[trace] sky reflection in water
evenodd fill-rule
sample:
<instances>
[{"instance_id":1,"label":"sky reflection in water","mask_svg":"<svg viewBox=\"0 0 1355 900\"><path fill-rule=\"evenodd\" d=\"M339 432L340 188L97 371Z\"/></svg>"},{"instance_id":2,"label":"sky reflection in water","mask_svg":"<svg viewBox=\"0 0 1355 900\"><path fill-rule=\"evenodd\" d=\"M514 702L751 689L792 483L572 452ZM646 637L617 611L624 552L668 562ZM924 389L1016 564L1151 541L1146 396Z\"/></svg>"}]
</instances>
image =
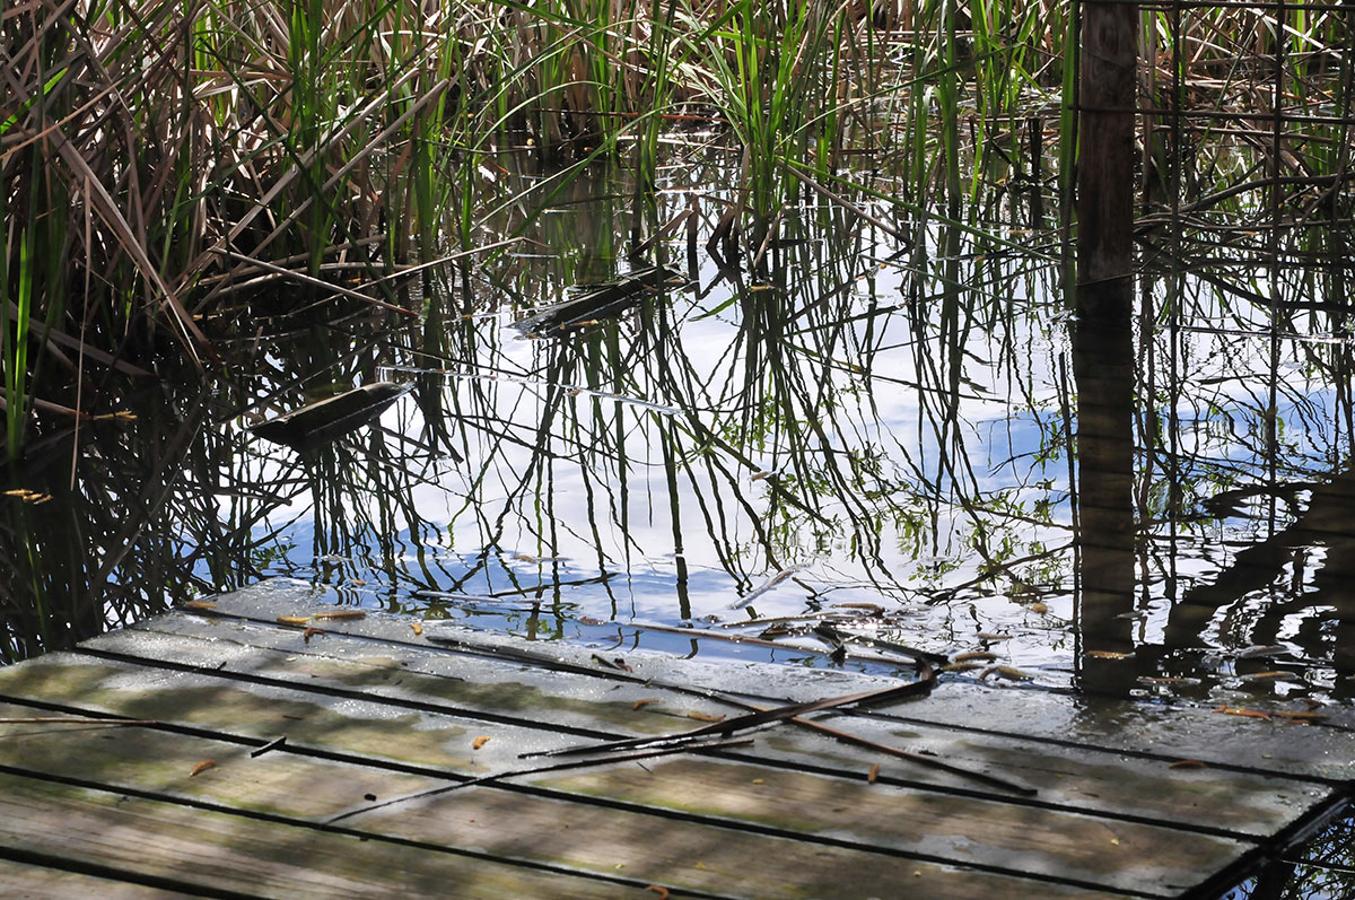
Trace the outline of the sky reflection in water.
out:
<instances>
[{"instance_id":1,"label":"sky reflection in water","mask_svg":"<svg viewBox=\"0 0 1355 900\"><path fill-rule=\"evenodd\" d=\"M565 285L624 273L625 204L595 185L576 185L577 198L533 223L525 250L472 273L469 302L458 284L429 288L440 317L356 374L337 367L332 380L383 378L417 384L379 423L299 465L291 450L242 440L236 461L258 485L300 478L292 502L264 509L251 533L274 552L259 574L288 574L331 587L341 602L416 610L528 635L831 664L812 634L790 641L820 652L755 648L626 627L631 622L711 628L740 621L824 613L849 617L862 633L942 652L989 647L1048 686L1076 684L1078 584L1067 446L1078 393L1070 334L1075 325L1046 236L1015 230L1001 246L966 238L949 258L946 229L931 223L920 248L905 249L872 226L814 206L786 222L784 245L769 249L761 276L720 272L703 251L692 285L647 298L633 309L560 337L526 339L512 325L530 309L565 298ZM1141 692L1246 695L1348 694L1340 605L1320 583L1332 549L1349 538L1292 527L1349 456L1348 346L1321 310L1284 308L1281 339L1268 338L1269 307L1239 294L1267 287L1267 269L1226 265L1181 279L1145 275L1134 318L1134 400L1135 468L1132 494L1138 537L1123 565L1134 587L1115 612L1129 641L1120 679ZM1281 300L1312 300L1322 276L1287 270L1274 279ZM1284 644L1292 657L1251 661L1231 654L1255 644ZM1259 561L1239 553L1269 541L1275 551ZM663 252L681 270L683 243L674 239ZM876 618L845 604L879 604L885 615ZM1262 668L1288 674L1247 681Z\"/></svg>"}]
</instances>

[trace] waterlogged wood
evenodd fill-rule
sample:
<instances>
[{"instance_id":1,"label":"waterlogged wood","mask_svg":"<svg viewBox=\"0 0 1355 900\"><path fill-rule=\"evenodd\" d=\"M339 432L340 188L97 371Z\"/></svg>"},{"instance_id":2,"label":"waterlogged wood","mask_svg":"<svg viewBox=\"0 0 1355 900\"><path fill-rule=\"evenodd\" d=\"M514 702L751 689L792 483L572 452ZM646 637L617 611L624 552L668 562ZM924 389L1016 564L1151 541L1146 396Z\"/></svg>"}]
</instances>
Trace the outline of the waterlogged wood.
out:
<instances>
[{"instance_id":1,"label":"waterlogged wood","mask_svg":"<svg viewBox=\"0 0 1355 900\"><path fill-rule=\"evenodd\" d=\"M1271 735L1271 741L1237 739L1245 735L1210 706L1130 702L1113 698L1082 698L1075 702L1065 695L1036 689L946 681L927 698L890 707L878 715L910 723L983 730L1010 738L1050 741L1093 747L1111 753L1131 752L1165 760L1196 758L1222 766L1240 766L1265 772L1338 781L1355 778L1355 764L1347 732L1310 726ZM346 624L335 632L406 646L430 646L429 636L440 635L464 650L534 660L541 666L567 666L590 670L603 679L665 682L783 702L802 702L826 695L875 689L895 682L891 679L844 672L813 672L763 663L704 663L655 652L629 651L624 657L633 674L605 670L592 659L597 649L561 642L542 643L431 622L418 642L407 641L408 629L401 618L369 615L366 619ZM309 611L327 607L313 591L297 582L277 580L217 599L219 612L270 621L278 609ZM1332 720L1338 724L1355 725L1337 716Z\"/></svg>"},{"instance_id":2,"label":"waterlogged wood","mask_svg":"<svg viewBox=\"0 0 1355 900\"><path fill-rule=\"evenodd\" d=\"M394 883L402 895L445 896L453 885L458 896L497 898L506 896L605 897L637 893L623 886L559 872L543 872L509 864L318 831L314 829L184 806L171 802L124 796L112 791L76 787L0 773L0 843L11 852L49 856L68 861L71 866L94 865L179 882L185 895L209 889L256 896L319 897L389 897Z\"/></svg>"},{"instance_id":3,"label":"waterlogged wood","mask_svg":"<svg viewBox=\"0 0 1355 900\"><path fill-rule=\"evenodd\" d=\"M1192 758L1289 775L1341 781L1355 777L1355 764L1345 732L1319 728L1284 734L1271 744L1239 743L1235 723L1222 722L1211 706L1129 702L1113 698L1082 698L1075 702L1065 695L1017 686L944 681L927 699L899 704L878 712L880 717L909 723L996 733L998 741L1035 740L1094 747L1109 753L1141 753L1162 760ZM586 670L605 680L678 684L694 689L737 694L776 703L803 702L829 695L876 689L895 683L895 679L841 671L806 670L758 662L684 660L659 652L634 650L623 653L630 673L606 669L595 660L596 648L560 641L533 641L436 622L426 623L425 634L413 639L406 617L371 613L363 620L343 623L329 632L410 649L425 648L431 653L443 648L532 662L538 667ZM223 623L236 616L271 623L281 609L307 614L334 606L323 593L295 580L275 579L214 599ZM337 640L315 645L327 653L351 653ZM1355 728L1355 719L1336 710L1332 722ZM300 630L293 635L296 649L303 648ZM156 627L171 620L161 617L152 623ZM293 645L268 643L283 650ZM706 711L729 712L728 706Z\"/></svg>"},{"instance_id":4,"label":"waterlogged wood","mask_svg":"<svg viewBox=\"0 0 1355 900\"><path fill-rule=\"evenodd\" d=\"M413 386L382 382L375 382L307 405L251 427L250 432L265 439L297 449L312 449L333 441L374 420L401 396L411 390Z\"/></svg>"},{"instance_id":5,"label":"waterlogged wood","mask_svg":"<svg viewBox=\"0 0 1355 900\"><path fill-rule=\"evenodd\" d=\"M135 631L112 634L89 645L151 658L167 658L228 672L246 664L252 674L346 688L359 683L373 687L370 693L431 702L449 702L462 708L496 712L494 692L460 690L464 683L496 684L504 697L533 696L535 703L503 703L527 727L575 727L605 733L644 734L681 730L689 712L705 715L736 712L728 705L652 686L613 683L599 694L587 675L540 671L510 663L506 673L488 674L504 665L495 659L471 659L416 647L400 647L392 657L374 657L372 642L349 636L304 646L286 630L246 623L210 623L193 616L165 616ZM997 776L1039 789L1042 804L1265 836L1291 823L1329 791L1322 785L1213 766L1188 775L1168 769L1176 754L1147 759L938 726L904 725L877 717L838 718L834 724L879 743L921 751L977 772ZM1002 800L1010 797L970 780L914 766L785 725L764 734L756 751L733 754L832 769L850 777L881 761L891 779L988 794ZM531 739L516 730L491 748L521 750ZM581 738L560 737L556 746L591 742ZM580 697L600 697L597 703L576 705ZM927 706L897 706L905 715ZM481 682L472 681L480 667L488 672ZM204 633L217 636L212 642L195 637ZM686 720L693 729L703 722Z\"/></svg>"},{"instance_id":6,"label":"waterlogged wood","mask_svg":"<svg viewBox=\"0 0 1355 900\"><path fill-rule=\"evenodd\" d=\"M1160 760L1197 759L1217 767L1240 768L1282 776L1342 783L1355 779L1355 758L1350 731L1291 721L1250 721L1219 714L1215 706L1134 702L1098 697L1071 698L1054 693L952 682L943 684L923 703L913 704L892 717L901 722L949 726L959 724L976 730L976 734L992 733L1059 742L1067 746L1133 754Z\"/></svg>"},{"instance_id":7,"label":"waterlogged wood","mask_svg":"<svg viewBox=\"0 0 1355 900\"><path fill-rule=\"evenodd\" d=\"M668 654L638 651L622 653L631 672L605 668L595 657L606 656L597 648L561 641L526 641L515 637L459 627L449 622L424 622L424 633L416 638L409 629L409 617L370 612L363 620L329 623L326 632L369 638L397 646L456 648L552 668L575 667L617 681L671 680L696 689L704 688L792 702L806 702L826 695L884 688L894 683L896 679L835 670L819 670L809 673L787 666L729 660L710 662L699 659L676 660ZM262 624L273 624L278 613L307 614L335 608L322 591L318 592L303 582L279 577L211 600L219 617L244 617Z\"/></svg>"}]
</instances>

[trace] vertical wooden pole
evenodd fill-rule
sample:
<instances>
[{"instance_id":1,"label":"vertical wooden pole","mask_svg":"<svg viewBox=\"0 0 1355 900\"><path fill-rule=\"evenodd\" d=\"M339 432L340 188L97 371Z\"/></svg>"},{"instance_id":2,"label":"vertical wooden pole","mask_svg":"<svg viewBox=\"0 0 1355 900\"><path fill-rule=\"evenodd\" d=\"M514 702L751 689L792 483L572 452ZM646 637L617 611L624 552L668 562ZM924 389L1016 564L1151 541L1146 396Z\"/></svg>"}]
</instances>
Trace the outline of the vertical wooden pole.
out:
<instances>
[{"instance_id":1,"label":"vertical wooden pole","mask_svg":"<svg viewBox=\"0 0 1355 900\"><path fill-rule=\"evenodd\" d=\"M1078 248L1079 284L1092 284L1128 277L1132 274L1136 83L1139 28L1138 3L1113 0L1083 0L1082 17L1079 97L1078 214Z\"/></svg>"},{"instance_id":2,"label":"vertical wooden pole","mask_svg":"<svg viewBox=\"0 0 1355 900\"><path fill-rule=\"evenodd\" d=\"M1073 336L1073 361L1077 390L1077 539L1079 567L1075 612L1081 685L1093 691L1123 692L1132 682L1133 669L1107 654L1086 651L1127 651L1131 645L1129 611L1133 609L1134 583L1133 427L1134 373L1132 326L1134 236L1136 95L1139 15L1137 3L1114 0L1083 0L1080 55L1077 181L1078 242L1077 321Z\"/></svg>"}]
</instances>

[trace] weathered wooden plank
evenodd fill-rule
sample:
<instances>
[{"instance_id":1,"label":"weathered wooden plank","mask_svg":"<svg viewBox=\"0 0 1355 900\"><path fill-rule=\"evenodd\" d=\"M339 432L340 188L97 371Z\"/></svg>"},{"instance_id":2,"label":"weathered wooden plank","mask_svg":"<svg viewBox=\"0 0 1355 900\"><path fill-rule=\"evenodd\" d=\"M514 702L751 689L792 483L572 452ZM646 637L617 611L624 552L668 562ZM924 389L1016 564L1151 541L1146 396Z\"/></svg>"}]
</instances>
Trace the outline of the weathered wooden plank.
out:
<instances>
[{"instance_id":1,"label":"weathered wooden plank","mask_svg":"<svg viewBox=\"0 0 1355 900\"><path fill-rule=\"evenodd\" d=\"M628 767L554 775L531 780L535 784L701 814L794 826L799 833L851 835L865 843L1068 879L1127 890L1139 889L1171 896L1196 886L1252 849L1251 844L1155 826L1097 818L1018 805L907 790L706 759L672 758L646 765L646 771Z\"/></svg>"},{"instance_id":2,"label":"weathered wooden plank","mask_svg":"<svg viewBox=\"0 0 1355 900\"><path fill-rule=\"evenodd\" d=\"M0 844L15 852L51 855L77 864L95 864L181 882L184 893L217 890L241 895L303 897L388 897L395 882L404 896L445 896L450 891L469 897L539 896L602 897L639 893L634 888L556 872L548 872L393 843L368 840L105 791L0 773Z\"/></svg>"},{"instance_id":3,"label":"weathered wooden plank","mask_svg":"<svg viewBox=\"0 0 1355 900\"><path fill-rule=\"evenodd\" d=\"M285 815L292 818L323 820L364 801L367 796L389 797L438 787L447 783L443 778L340 763L277 750L251 757L254 745L142 727L101 724L92 719L90 725L25 723L0 724L0 766L165 794L184 799L226 804L235 809ZM19 705L0 703L0 719L15 719L47 715ZM210 762L212 766L194 774L195 769Z\"/></svg>"},{"instance_id":4,"label":"weathered wooden plank","mask_svg":"<svg viewBox=\"0 0 1355 900\"><path fill-rule=\"evenodd\" d=\"M539 785L691 815L693 802L702 802L700 815L712 821L739 822L806 836L830 836L863 849L872 847L1129 890L1152 885L1172 891L1191 886L1252 849L1249 843L1216 836L1009 803L1002 800L942 794L795 771L775 771L753 763L691 759L690 764L661 770L675 774L634 783L628 773L645 771L629 766L608 769L601 783L541 780ZM117 668L114 661L81 665L78 659L55 654L0 675L0 692L52 699L63 689L68 702L107 703L119 693L134 693L140 699L117 710L120 714L198 722L227 702L226 693L246 694L253 686L214 674L158 673ZM160 652L180 660L189 658L205 644L174 635L140 634ZM386 727L388 746L400 741L386 720L357 726L363 737ZM345 747L345 729L331 726L322 735L328 747ZM254 654L274 654L280 672L287 672L288 656L254 648ZM1039 853L1031 853L1031 836L1038 836ZM768 779L778 784L775 793L764 789ZM305 679L304 665L292 676ZM113 665L112 673L91 674ZM292 666L308 661L290 657Z\"/></svg>"},{"instance_id":5,"label":"weathered wooden plank","mask_svg":"<svg viewBox=\"0 0 1355 900\"><path fill-rule=\"evenodd\" d=\"M505 704L529 726L569 725L601 732L631 734L678 730L699 724L679 717L689 710L705 715L731 712L730 707L689 695L617 682L590 683L588 676L538 670L489 658L463 657L411 646L389 647L335 634L306 644L296 632L267 625L210 621L183 615L162 617L138 632L123 632L91 642L89 646L161 658L291 680L303 674L310 683L365 687L371 694L447 702L463 708L496 713L495 694L481 688L495 683L511 699ZM919 750L979 772L1001 776L1039 789L1041 802L1085 811L1264 836L1287 826L1329 793L1322 785L1225 769L1171 770L1171 759L1128 759L1119 754L931 725L902 724L888 719L858 717L837 720L839 725L876 742ZM758 753L781 762L801 762L859 775L878 762L887 778L1008 797L981 784L783 726L767 735ZM180 636L209 635L218 639L183 645L157 634ZM653 701L636 712L635 700ZM910 712L919 704L909 703L899 708ZM580 697L599 701L578 703Z\"/></svg>"},{"instance_id":6,"label":"weathered wooden plank","mask_svg":"<svg viewBox=\"0 0 1355 900\"><path fill-rule=\"evenodd\" d=\"M0 858L0 896L30 900L68 900L73 897L94 897L111 900L166 900L170 898L181 897L183 893L87 874Z\"/></svg>"},{"instance_id":7,"label":"weathered wooden plank","mask_svg":"<svg viewBox=\"0 0 1355 900\"><path fill-rule=\"evenodd\" d=\"M357 830L447 847L469 847L494 855L625 876L682 890L745 896L874 896L884 884L914 883L944 897L1060 895L1073 893L1070 887L830 845L805 845L789 838L718 827L687 819L655 816L486 787L473 787L428 802L386 809L344 822ZM280 748L252 759L246 746L138 726L89 728L26 724L0 725L0 765L63 778L77 778L120 789L297 819L328 818L346 808L365 805L367 796L387 799L447 784L445 780L298 756ZM0 704L0 718L23 716L22 707ZM193 768L208 758L217 766L192 776ZM795 879L784 879L790 860L794 861Z\"/></svg>"},{"instance_id":8,"label":"weathered wooden plank","mask_svg":"<svg viewBox=\"0 0 1355 900\"><path fill-rule=\"evenodd\" d=\"M1187 703L1138 702L1114 697L1080 696L993 682L945 681L928 698L903 704L882 712L881 717L916 725L932 725L1025 740L1051 742L1166 760L1195 759L1276 774L1343 782L1355 778L1350 731L1282 722L1268 723L1218 714L1211 708ZM719 691L795 701L887 686L892 680L855 673L810 671L762 663L703 663L656 652L632 650L624 654L636 677ZM431 622L422 637L412 635L407 617L370 613L364 620L325 622L326 630L401 646L419 646L435 633L462 642L467 649L539 659L539 665L555 664L593 670L600 678L616 680L623 674L607 671L593 659L595 649L567 642L538 642ZM304 583L277 578L213 600L221 613L258 618L266 624L280 614L304 614L333 608ZM1331 709L1332 722L1346 729L1355 727L1355 715Z\"/></svg>"}]
</instances>

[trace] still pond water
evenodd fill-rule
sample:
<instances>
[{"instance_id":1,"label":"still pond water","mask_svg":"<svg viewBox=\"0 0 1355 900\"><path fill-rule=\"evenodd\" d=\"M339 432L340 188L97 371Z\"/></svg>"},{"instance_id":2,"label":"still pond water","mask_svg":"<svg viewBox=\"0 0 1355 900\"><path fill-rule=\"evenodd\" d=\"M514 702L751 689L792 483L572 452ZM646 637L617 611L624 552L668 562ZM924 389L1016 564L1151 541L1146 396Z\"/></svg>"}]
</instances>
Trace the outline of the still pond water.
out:
<instances>
[{"instance_id":1,"label":"still pond water","mask_svg":"<svg viewBox=\"0 0 1355 900\"><path fill-rule=\"evenodd\" d=\"M948 226L943 217L889 217L889 231L812 199L786 215L759 257L724 267L702 247L732 180L720 162L668 171L652 215L638 215L625 175L599 170L573 181L543 210L505 209L501 231L517 242L405 282L399 301L428 311L418 319L277 291L222 314L236 329L229 375L204 389L188 376L126 400L136 419L86 426L72 475L71 435L52 435L20 486L53 495L51 503L6 505L5 531L41 551L14 562L4 653L15 660L160 611L168 604L277 575L308 580L339 604L409 612L534 638L883 671L901 646L944 654L988 650L1036 689L1113 691L1171 702L1347 704L1355 694L1355 489L1346 280L1341 262L1277 261L1245 243L1207 252L1149 236L1132 310L1122 322L1080 318L1065 287L1056 231L1032 227L1023 207L996 236ZM251 423L374 380L410 387L374 424L303 454L250 434ZM530 313L658 260L672 275L565 330L518 327ZM1323 865L1300 871L1290 896L1323 896L1322 881L1354 863L1347 823L1320 843ZM696 196L702 219L692 260L685 227L674 227L634 263L625 256L635 237L687 210ZM497 175L509 197L543 177L507 158ZM992 673L981 665L950 677L978 679Z\"/></svg>"}]
</instances>

